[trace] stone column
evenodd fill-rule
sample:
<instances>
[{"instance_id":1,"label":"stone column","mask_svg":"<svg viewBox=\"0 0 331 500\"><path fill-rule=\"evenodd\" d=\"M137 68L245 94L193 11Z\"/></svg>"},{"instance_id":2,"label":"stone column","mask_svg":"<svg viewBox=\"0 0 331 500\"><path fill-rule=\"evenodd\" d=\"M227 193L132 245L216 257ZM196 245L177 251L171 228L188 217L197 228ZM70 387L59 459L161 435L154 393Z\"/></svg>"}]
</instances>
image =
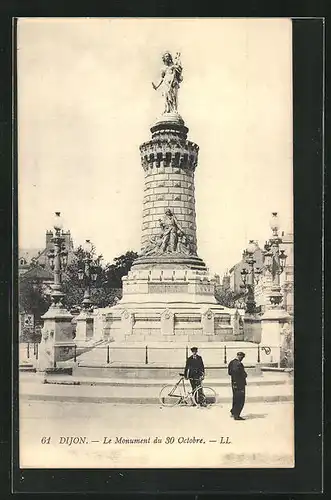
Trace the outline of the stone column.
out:
<instances>
[{"instance_id":1,"label":"stone column","mask_svg":"<svg viewBox=\"0 0 331 500\"><path fill-rule=\"evenodd\" d=\"M182 120L176 122L160 121L151 128L152 138L149 142L142 144L140 148L142 165L145 173L145 181L143 205L142 239L141 241L142 249L149 245L150 239L160 233L160 225L159 221L164 215L166 209L170 208L176 217L182 228L189 237L194 255L197 251L196 230L195 197L194 190L194 172L197 165L199 147L194 143L187 140L188 129Z\"/></svg>"}]
</instances>

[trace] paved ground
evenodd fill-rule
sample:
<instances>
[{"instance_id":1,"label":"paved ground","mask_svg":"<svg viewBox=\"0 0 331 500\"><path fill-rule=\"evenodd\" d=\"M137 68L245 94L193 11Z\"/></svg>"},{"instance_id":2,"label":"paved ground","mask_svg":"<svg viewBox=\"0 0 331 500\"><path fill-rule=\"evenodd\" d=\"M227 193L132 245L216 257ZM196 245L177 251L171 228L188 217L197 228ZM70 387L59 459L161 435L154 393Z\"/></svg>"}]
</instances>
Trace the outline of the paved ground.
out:
<instances>
[{"instance_id":1,"label":"paved ground","mask_svg":"<svg viewBox=\"0 0 331 500\"><path fill-rule=\"evenodd\" d=\"M292 467L293 433L292 425L293 415L293 405L289 403L247 403L242 414L248 418L244 421L235 421L230 418L228 404L220 405L209 408L187 407L164 408L159 405L141 405L27 401L20 399L20 453L21 467L60 468L81 468L187 467ZM143 439L150 442L138 443L123 443L123 439ZM81 444L69 444L73 437L81 438ZM153 442L157 437L161 442ZM65 440L67 444L59 444Z\"/></svg>"}]
</instances>

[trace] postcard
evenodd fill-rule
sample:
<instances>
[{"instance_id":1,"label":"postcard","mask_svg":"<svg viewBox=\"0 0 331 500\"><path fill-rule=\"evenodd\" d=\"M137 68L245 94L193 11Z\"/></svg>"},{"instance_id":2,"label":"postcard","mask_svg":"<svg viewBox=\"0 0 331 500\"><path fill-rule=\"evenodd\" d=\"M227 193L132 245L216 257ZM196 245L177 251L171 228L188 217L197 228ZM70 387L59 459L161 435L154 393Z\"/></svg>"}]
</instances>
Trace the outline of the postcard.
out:
<instances>
[{"instance_id":1,"label":"postcard","mask_svg":"<svg viewBox=\"0 0 331 500\"><path fill-rule=\"evenodd\" d=\"M124 18L30 18L17 19L18 219L19 233L19 460L20 469L130 468L294 468L294 304L292 114L292 23L290 19Z\"/></svg>"}]
</instances>

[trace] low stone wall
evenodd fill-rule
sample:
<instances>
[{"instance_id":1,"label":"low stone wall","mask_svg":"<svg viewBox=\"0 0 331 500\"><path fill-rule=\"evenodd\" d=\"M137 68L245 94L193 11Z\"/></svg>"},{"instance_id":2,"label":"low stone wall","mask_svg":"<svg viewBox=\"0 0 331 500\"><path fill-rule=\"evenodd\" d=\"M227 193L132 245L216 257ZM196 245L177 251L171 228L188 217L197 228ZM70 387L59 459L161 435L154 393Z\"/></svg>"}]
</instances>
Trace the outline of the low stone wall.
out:
<instances>
[{"instance_id":1,"label":"low stone wall","mask_svg":"<svg viewBox=\"0 0 331 500\"><path fill-rule=\"evenodd\" d=\"M183 372L184 366L130 366L117 366L106 365L102 366L75 366L73 369L73 375L76 376L101 378L106 377L110 379L122 378L127 379L135 378L142 379L173 379L175 381L179 378L179 374ZM228 375L227 366L221 367L207 367L206 370L205 385L208 385L208 378L210 378L229 377ZM245 368L248 376L261 376L261 371L254 366L246 366Z\"/></svg>"}]
</instances>

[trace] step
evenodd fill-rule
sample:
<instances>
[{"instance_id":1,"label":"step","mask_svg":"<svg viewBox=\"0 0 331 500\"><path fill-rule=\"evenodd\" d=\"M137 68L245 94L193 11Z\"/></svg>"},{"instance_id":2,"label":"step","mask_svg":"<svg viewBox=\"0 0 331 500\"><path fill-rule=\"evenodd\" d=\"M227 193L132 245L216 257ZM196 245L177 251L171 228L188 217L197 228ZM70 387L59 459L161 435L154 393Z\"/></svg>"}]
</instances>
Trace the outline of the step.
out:
<instances>
[{"instance_id":1,"label":"step","mask_svg":"<svg viewBox=\"0 0 331 500\"><path fill-rule=\"evenodd\" d=\"M178 377L178 373L183 372L184 366L182 365L168 365L136 364L123 365L115 364L106 364L102 365L75 365L73 368L73 375L79 377L100 378L115 379L119 378L126 379L130 379L134 378L139 379L174 379ZM206 369L206 375L210 378L228 378L227 366L222 367L218 366L213 367L209 366ZM248 376L256 376L261 375L261 368L253 366L249 367L245 367Z\"/></svg>"},{"instance_id":2,"label":"step","mask_svg":"<svg viewBox=\"0 0 331 500\"><path fill-rule=\"evenodd\" d=\"M36 369L33 364L32 364L23 363L19 365L19 371L22 372L31 372L35 373L36 371Z\"/></svg>"},{"instance_id":3,"label":"step","mask_svg":"<svg viewBox=\"0 0 331 500\"><path fill-rule=\"evenodd\" d=\"M34 401L38 400L49 401L91 402L106 403L147 404L159 404L159 387L130 387L102 386L72 385L33 383L22 381L20 384L20 399ZM283 385L255 386L247 386L246 402L270 402L293 401L293 388L291 384L281 384ZM230 385L227 387L215 387L218 404L229 402L232 400L232 393Z\"/></svg>"},{"instance_id":4,"label":"step","mask_svg":"<svg viewBox=\"0 0 331 500\"><path fill-rule=\"evenodd\" d=\"M111 379L99 378L79 377L75 376L67 377L59 375L52 375L50 376L46 376L44 380L46 384L73 385L102 386L123 387L162 387L167 384L174 384L176 380L172 379L122 379ZM258 385L266 386L281 385L292 382L289 377L277 378L255 377L249 380L249 386ZM230 379L212 379L206 378L204 383L213 387L228 387L230 383ZM189 381L185 382L189 387Z\"/></svg>"}]
</instances>

